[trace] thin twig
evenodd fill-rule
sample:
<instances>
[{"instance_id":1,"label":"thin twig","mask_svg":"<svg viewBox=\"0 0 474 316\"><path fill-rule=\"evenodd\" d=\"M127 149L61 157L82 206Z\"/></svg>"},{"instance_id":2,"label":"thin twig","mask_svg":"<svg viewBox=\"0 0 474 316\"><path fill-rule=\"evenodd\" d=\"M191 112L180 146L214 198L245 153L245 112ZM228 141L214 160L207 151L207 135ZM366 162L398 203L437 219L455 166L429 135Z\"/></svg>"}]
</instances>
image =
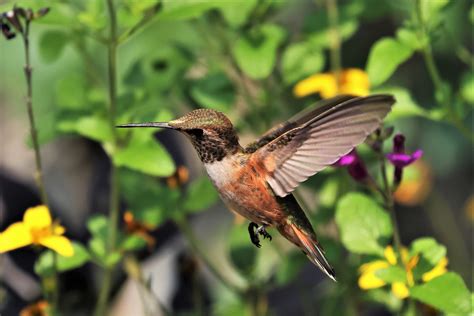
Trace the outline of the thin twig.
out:
<instances>
[{"instance_id":1,"label":"thin twig","mask_svg":"<svg viewBox=\"0 0 474 316\"><path fill-rule=\"evenodd\" d=\"M328 32L329 36L330 44L330 62L331 72L335 74L336 78L337 90L339 90L340 75L342 66L341 57L340 46L341 48L341 42L339 28L339 14L337 4L337 0L326 0L326 7L328 16L330 31Z\"/></svg>"},{"instance_id":2,"label":"thin twig","mask_svg":"<svg viewBox=\"0 0 474 316\"><path fill-rule=\"evenodd\" d=\"M117 20L115 6L113 0L106 0L106 3L110 21L110 29L109 38L107 42L108 56L108 78L109 110L108 108L109 120L109 126L112 136L112 140L113 152L117 148L117 141L115 129L115 124L117 96L117 89L116 85L117 79L116 69L117 65ZM116 248L116 244L119 216L119 191L118 170L112 161L110 171L109 216L108 239L107 249L108 253L112 253ZM104 315L109 297L113 278L114 266L106 266L101 289L95 311L95 316L100 316Z\"/></svg>"}]
</instances>

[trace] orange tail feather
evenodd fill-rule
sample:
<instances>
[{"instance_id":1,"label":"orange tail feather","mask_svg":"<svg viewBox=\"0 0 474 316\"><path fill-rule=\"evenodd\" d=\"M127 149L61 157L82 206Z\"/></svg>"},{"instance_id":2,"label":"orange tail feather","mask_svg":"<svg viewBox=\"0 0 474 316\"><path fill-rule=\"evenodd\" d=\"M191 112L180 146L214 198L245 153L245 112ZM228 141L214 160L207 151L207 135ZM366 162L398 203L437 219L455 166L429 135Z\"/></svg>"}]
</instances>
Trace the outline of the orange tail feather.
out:
<instances>
[{"instance_id":1,"label":"orange tail feather","mask_svg":"<svg viewBox=\"0 0 474 316\"><path fill-rule=\"evenodd\" d=\"M337 282L335 275L335 271L328 262L325 256L324 249L320 246L315 237L305 232L293 224L289 224L294 233L294 236L299 240L293 240L293 242L299 244L300 248L302 248L309 260L318 267L328 276L333 280Z\"/></svg>"}]
</instances>

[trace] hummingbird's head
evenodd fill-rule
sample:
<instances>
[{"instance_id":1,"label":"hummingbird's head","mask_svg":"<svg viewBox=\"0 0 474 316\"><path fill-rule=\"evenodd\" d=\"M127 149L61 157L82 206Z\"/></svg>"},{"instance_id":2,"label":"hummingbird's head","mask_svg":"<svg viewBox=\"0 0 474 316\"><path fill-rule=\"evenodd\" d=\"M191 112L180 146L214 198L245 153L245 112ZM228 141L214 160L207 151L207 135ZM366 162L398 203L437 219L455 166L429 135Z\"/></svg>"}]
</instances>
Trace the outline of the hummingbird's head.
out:
<instances>
[{"instance_id":1,"label":"hummingbird's head","mask_svg":"<svg viewBox=\"0 0 474 316\"><path fill-rule=\"evenodd\" d=\"M142 123L135 123L120 125L116 127L153 127L173 129L183 133L189 138L196 149L201 160L205 163L210 163L214 161L219 161L229 154L232 154L241 148L238 141L238 137L231 122L223 113L209 109L196 109L177 119L164 123L160 122Z\"/></svg>"}]
</instances>

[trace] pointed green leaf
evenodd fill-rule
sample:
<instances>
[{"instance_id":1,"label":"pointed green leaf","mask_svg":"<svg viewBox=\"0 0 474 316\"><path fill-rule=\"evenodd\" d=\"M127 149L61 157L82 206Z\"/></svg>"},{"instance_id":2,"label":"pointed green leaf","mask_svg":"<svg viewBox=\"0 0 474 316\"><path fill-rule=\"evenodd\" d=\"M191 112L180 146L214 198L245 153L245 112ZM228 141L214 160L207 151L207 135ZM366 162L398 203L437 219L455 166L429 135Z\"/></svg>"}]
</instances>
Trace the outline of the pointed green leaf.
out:
<instances>
[{"instance_id":1,"label":"pointed green leaf","mask_svg":"<svg viewBox=\"0 0 474 316\"><path fill-rule=\"evenodd\" d=\"M286 83L293 83L296 81L321 71L324 66L324 56L322 50L315 49L315 45L308 42L301 42L289 45L286 49L282 57L282 69L284 78Z\"/></svg>"},{"instance_id":2,"label":"pointed green leaf","mask_svg":"<svg viewBox=\"0 0 474 316\"><path fill-rule=\"evenodd\" d=\"M227 77L222 73L216 73L218 74L213 74L195 82L191 89L191 97L203 107L214 109L220 111L226 111L234 104L235 98L235 93L233 85Z\"/></svg>"},{"instance_id":3,"label":"pointed green leaf","mask_svg":"<svg viewBox=\"0 0 474 316\"><path fill-rule=\"evenodd\" d=\"M399 266L390 266L390 267L383 269L377 270L375 273L376 276L382 280L388 283L401 282L405 282L406 280L406 271Z\"/></svg>"},{"instance_id":4,"label":"pointed green leaf","mask_svg":"<svg viewBox=\"0 0 474 316\"><path fill-rule=\"evenodd\" d=\"M336 222L338 225L343 243L346 248L355 253L383 255L383 249L384 245L381 239L386 239L390 237L392 233L392 227L389 214L382 209L374 200L364 194L356 193L348 193L338 203L336 211Z\"/></svg>"},{"instance_id":5,"label":"pointed green leaf","mask_svg":"<svg viewBox=\"0 0 474 316\"><path fill-rule=\"evenodd\" d=\"M377 86L383 83L392 75L399 65L408 59L414 52L413 48L393 38L385 37L376 42L371 49L368 59L366 70L369 76L370 81L373 86Z\"/></svg>"},{"instance_id":6,"label":"pointed green leaf","mask_svg":"<svg viewBox=\"0 0 474 316\"><path fill-rule=\"evenodd\" d=\"M188 189L186 198L184 204L184 208L189 212L194 212L206 209L216 202L218 197L216 190L210 181L208 177L202 177L194 181L193 181Z\"/></svg>"},{"instance_id":7,"label":"pointed green leaf","mask_svg":"<svg viewBox=\"0 0 474 316\"><path fill-rule=\"evenodd\" d=\"M410 296L424 303L432 306L446 313L450 313L458 315L467 315L472 312L471 305L471 294L460 276L454 272L450 272L433 279L427 283L422 285L416 286L410 289Z\"/></svg>"},{"instance_id":8,"label":"pointed green leaf","mask_svg":"<svg viewBox=\"0 0 474 316\"><path fill-rule=\"evenodd\" d=\"M71 242L74 250L74 255L70 257L64 257L57 254L57 270L61 272L70 270L78 268L86 263L90 258L89 254L85 247L80 244L76 242ZM53 264L54 260L53 257L55 254L49 250L42 253L37 260L35 264L35 271L38 275L45 276L49 276L54 273Z\"/></svg>"},{"instance_id":9,"label":"pointed green leaf","mask_svg":"<svg viewBox=\"0 0 474 316\"><path fill-rule=\"evenodd\" d=\"M115 165L125 167L155 176L169 176L174 172L175 168L174 162L169 154L160 143L156 141L151 133L142 129L133 130L131 139L126 147L119 150L113 157L113 161Z\"/></svg>"},{"instance_id":10,"label":"pointed green leaf","mask_svg":"<svg viewBox=\"0 0 474 316\"><path fill-rule=\"evenodd\" d=\"M265 24L259 29L255 31L255 35L252 36L242 37L237 40L233 49L233 55L239 67L250 77L254 79L261 79L270 75L275 65L277 50L285 36L285 30L278 25L270 24Z\"/></svg>"},{"instance_id":11,"label":"pointed green leaf","mask_svg":"<svg viewBox=\"0 0 474 316\"><path fill-rule=\"evenodd\" d=\"M428 237L423 238L419 238L412 242L411 249L412 254L419 254L425 259L432 265L434 266L445 256L447 251L445 246L439 244L434 238Z\"/></svg>"},{"instance_id":12,"label":"pointed green leaf","mask_svg":"<svg viewBox=\"0 0 474 316\"><path fill-rule=\"evenodd\" d=\"M56 30L53 30L45 32L41 35L39 46L39 52L42 59L47 63L51 63L59 59L67 43L68 38L66 33Z\"/></svg>"}]
</instances>

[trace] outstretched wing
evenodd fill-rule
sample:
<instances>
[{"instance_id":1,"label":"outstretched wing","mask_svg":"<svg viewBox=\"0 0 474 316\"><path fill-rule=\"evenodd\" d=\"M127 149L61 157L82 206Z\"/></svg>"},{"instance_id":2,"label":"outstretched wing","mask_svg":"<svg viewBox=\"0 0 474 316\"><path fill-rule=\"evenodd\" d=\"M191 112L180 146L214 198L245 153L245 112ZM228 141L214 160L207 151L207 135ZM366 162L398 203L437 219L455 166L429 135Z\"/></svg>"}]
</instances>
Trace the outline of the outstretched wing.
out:
<instances>
[{"instance_id":1,"label":"outstretched wing","mask_svg":"<svg viewBox=\"0 0 474 316\"><path fill-rule=\"evenodd\" d=\"M260 147L254 150L254 158L263 165L268 174L267 181L277 196L283 197L294 190L297 185L326 167L334 163L342 156L348 153L356 146L364 141L368 135L377 129L395 101L391 95L374 95L366 97L357 97L343 96L327 100L323 106L317 108L296 118L266 134L260 140Z\"/></svg>"},{"instance_id":2,"label":"outstretched wing","mask_svg":"<svg viewBox=\"0 0 474 316\"><path fill-rule=\"evenodd\" d=\"M318 102L315 107L309 108L298 113L294 116L288 120L274 127L266 132L259 138L245 147L245 153L252 153L264 146L278 137L291 130L295 128L304 124L318 115L331 108L343 102L350 100L355 97L348 95L341 95L336 97Z\"/></svg>"}]
</instances>

